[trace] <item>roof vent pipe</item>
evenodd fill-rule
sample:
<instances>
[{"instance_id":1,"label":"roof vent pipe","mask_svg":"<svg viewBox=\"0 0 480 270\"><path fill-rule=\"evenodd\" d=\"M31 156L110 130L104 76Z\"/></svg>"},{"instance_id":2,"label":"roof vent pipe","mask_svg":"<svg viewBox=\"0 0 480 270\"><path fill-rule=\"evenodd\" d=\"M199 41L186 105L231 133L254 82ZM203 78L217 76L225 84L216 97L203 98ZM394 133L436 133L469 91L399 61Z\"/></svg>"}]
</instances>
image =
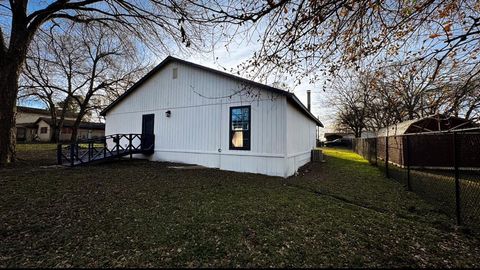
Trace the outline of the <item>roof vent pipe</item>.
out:
<instances>
[{"instance_id":1,"label":"roof vent pipe","mask_svg":"<svg viewBox=\"0 0 480 270\"><path fill-rule=\"evenodd\" d=\"M307 90L307 107L308 111L311 111L311 90Z\"/></svg>"}]
</instances>

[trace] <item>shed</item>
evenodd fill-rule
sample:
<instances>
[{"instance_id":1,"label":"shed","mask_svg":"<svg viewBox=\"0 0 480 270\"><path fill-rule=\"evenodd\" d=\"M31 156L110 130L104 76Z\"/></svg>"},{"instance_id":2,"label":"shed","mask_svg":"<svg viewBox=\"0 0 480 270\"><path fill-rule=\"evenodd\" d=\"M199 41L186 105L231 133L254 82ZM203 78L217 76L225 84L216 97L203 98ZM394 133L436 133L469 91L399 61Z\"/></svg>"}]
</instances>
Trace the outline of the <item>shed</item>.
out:
<instances>
[{"instance_id":1,"label":"shed","mask_svg":"<svg viewBox=\"0 0 480 270\"><path fill-rule=\"evenodd\" d=\"M418 133L432 132L437 131L449 131L469 128L476 127L475 123L469 120L462 118L453 116L449 116L444 114L436 114L420 118L406 121L402 122L383 128L379 129L377 133L377 137L390 136L401 135L405 134Z\"/></svg>"},{"instance_id":2,"label":"shed","mask_svg":"<svg viewBox=\"0 0 480 270\"><path fill-rule=\"evenodd\" d=\"M423 168L450 169L454 163L454 144L461 145L462 151L463 166L468 167L478 167L479 161L478 159L477 146L471 144L476 141L476 136L478 136L478 130L468 130L477 127L475 123L469 120L457 117L440 114L429 116L423 118L405 121L379 130L377 140L371 142L376 143L376 151L379 159L385 160L388 144L388 158L389 162L400 166L405 166L408 161L411 167ZM464 132L458 132L456 137L452 134L455 130Z\"/></svg>"},{"instance_id":3,"label":"shed","mask_svg":"<svg viewBox=\"0 0 480 270\"><path fill-rule=\"evenodd\" d=\"M117 134L138 133L154 135L154 150L152 155L138 155L153 161L167 161L201 165L208 167L241 172L247 172L286 177L294 174L298 168L310 161L311 151L315 146L317 127L323 127L322 123L305 107L293 93L249 80L190 62L169 56L110 105L101 112L106 120L106 135Z\"/></svg>"}]
</instances>

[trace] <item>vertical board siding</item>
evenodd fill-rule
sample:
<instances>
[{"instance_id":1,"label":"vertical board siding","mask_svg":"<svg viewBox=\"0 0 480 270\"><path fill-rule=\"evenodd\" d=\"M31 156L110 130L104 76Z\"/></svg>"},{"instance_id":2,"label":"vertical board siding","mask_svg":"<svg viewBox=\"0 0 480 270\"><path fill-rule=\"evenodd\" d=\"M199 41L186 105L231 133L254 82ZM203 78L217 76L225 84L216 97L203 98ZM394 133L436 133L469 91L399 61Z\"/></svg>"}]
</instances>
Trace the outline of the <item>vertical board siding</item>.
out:
<instances>
[{"instance_id":1,"label":"vertical board siding","mask_svg":"<svg viewBox=\"0 0 480 270\"><path fill-rule=\"evenodd\" d=\"M170 63L108 112L106 116L106 134L123 133L141 133L142 114L155 113L155 154L149 159L156 160L163 160L197 164L229 170L259 173L281 176L285 176L285 158L287 150L285 133L286 127L285 111L287 107L286 97L259 89L252 89L234 80L193 67L178 63ZM251 105L251 151L229 150L229 119L230 107ZM172 67L178 68L178 79L172 78ZM171 117L167 118L164 113L171 110ZM255 96L246 93L252 92Z\"/></svg>"},{"instance_id":2,"label":"vertical board siding","mask_svg":"<svg viewBox=\"0 0 480 270\"><path fill-rule=\"evenodd\" d=\"M287 144L286 167L286 175L291 175L296 172L298 168L309 162L311 156L310 151L315 148L316 123L310 119L306 117L297 109L292 104L287 104Z\"/></svg>"}]
</instances>

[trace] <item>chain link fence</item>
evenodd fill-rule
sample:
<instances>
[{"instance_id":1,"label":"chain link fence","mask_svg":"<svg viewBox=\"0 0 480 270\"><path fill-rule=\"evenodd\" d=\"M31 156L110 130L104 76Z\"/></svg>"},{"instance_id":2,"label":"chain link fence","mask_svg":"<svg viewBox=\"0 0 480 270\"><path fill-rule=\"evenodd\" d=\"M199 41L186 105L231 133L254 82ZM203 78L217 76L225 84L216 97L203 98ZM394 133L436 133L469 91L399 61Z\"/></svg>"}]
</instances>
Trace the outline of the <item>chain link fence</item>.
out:
<instances>
[{"instance_id":1,"label":"chain link fence","mask_svg":"<svg viewBox=\"0 0 480 270\"><path fill-rule=\"evenodd\" d=\"M464 225L480 230L480 128L442 132L431 132L372 138L358 138L353 140L352 149L366 159L373 165L377 166L390 178L394 179L404 185L406 189L414 192L438 207L438 209L455 218L458 225Z\"/></svg>"}]
</instances>

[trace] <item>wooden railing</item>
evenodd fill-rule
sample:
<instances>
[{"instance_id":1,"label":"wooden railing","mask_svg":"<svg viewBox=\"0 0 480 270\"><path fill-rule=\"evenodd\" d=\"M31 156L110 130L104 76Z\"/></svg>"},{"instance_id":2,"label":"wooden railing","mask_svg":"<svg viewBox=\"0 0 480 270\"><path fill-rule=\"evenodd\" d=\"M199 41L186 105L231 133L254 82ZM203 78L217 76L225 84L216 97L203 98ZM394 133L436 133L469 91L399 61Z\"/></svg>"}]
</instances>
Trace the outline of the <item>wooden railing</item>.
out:
<instances>
[{"instance_id":1,"label":"wooden railing","mask_svg":"<svg viewBox=\"0 0 480 270\"><path fill-rule=\"evenodd\" d=\"M133 154L152 154L154 150L154 134L114 134L107 136L89 139L78 140L74 143L62 144L57 144L57 160L58 164L68 165L72 166L84 164L97 161L128 156L132 159Z\"/></svg>"}]
</instances>

